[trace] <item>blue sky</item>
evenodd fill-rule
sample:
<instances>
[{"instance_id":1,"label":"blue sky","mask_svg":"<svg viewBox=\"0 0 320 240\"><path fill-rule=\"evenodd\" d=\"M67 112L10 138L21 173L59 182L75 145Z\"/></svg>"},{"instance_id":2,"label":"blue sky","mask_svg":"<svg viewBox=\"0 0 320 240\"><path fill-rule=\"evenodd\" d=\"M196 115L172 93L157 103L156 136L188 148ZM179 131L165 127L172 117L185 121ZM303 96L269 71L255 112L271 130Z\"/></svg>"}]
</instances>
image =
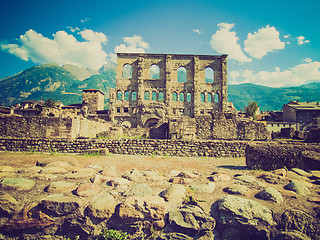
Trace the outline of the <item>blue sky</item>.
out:
<instances>
[{"instance_id":1,"label":"blue sky","mask_svg":"<svg viewBox=\"0 0 320 240\"><path fill-rule=\"evenodd\" d=\"M203 54L207 55L228 54L228 84L251 83L272 87L293 86L320 81L320 37L318 12L320 8L320 2L315 0L305 0L299 4L295 1L241 1L186 0L142 1L114 1L104 0L79 1L70 0L42 1L1 0L0 15L0 78L12 75L37 64L56 62L60 65L71 64L98 69L107 61L115 61L115 52L177 53L182 54Z\"/></svg>"}]
</instances>

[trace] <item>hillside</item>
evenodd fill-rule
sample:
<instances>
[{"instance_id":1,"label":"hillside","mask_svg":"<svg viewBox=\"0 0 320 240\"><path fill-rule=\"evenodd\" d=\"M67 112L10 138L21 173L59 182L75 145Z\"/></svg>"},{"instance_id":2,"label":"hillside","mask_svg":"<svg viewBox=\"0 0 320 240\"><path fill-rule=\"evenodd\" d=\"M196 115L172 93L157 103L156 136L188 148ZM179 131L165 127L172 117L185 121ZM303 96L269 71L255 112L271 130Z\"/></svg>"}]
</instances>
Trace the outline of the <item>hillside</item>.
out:
<instances>
[{"instance_id":1,"label":"hillside","mask_svg":"<svg viewBox=\"0 0 320 240\"><path fill-rule=\"evenodd\" d=\"M9 77L0 80L0 105L9 106L24 100L36 100L52 98L60 101L65 105L81 102L82 90L87 89L100 89L104 92L106 97L105 106L107 106L110 88L115 88L116 82L116 63L107 63L97 71L76 67L77 66L68 65L61 67L56 64L46 64L32 67L16 75ZM292 100L307 101L320 101L320 82L297 87L277 88L273 88L251 84L228 85L228 101L233 102L237 110L244 109L250 100L256 101L262 111L269 110L281 110L282 106Z\"/></svg>"}]
</instances>

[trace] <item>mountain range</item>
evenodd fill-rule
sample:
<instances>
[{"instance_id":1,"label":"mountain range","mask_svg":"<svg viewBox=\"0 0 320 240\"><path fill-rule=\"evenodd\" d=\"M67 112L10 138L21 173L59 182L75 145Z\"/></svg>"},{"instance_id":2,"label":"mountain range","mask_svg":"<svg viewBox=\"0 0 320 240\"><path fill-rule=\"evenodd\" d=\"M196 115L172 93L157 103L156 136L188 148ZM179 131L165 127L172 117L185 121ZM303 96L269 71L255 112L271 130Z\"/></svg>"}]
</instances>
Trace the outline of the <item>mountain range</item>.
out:
<instances>
[{"instance_id":1,"label":"mountain range","mask_svg":"<svg viewBox=\"0 0 320 240\"><path fill-rule=\"evenodd\" d=\"M82 90L87 89L99 89L105 93L106 101L105 107L107 108L108 104L110 88L115 88L116 80L116 64L112 62L108 62L97 71L91 69L78 67L71 65L60 66L56 64L46 64L35 66L15 75L0 79L0 105L6 106L10 106L25 100L45 100L51 98L61 101L65 105L76 103L80 103L82 99ZM315 82L297 87L292 87L274 88L252 84L228 85L228 101L232 101L237 110L244 109L250 100L258 102L261 111L270 110L281 110L282 106L292 100L307 101L320 101L320 82Z\"/></svg>"}]
</instances>

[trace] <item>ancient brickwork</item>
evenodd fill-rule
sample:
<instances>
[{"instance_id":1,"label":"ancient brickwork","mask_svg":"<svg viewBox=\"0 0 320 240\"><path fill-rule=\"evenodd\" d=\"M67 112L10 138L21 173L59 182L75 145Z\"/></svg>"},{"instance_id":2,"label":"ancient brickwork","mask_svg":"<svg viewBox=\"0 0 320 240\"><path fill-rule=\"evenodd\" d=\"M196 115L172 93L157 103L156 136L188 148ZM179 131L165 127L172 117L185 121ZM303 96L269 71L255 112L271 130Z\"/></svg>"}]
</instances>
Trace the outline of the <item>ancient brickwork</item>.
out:
<instances>
[{"instance_id":1,"label":"ancient brickwork","mask_svg":"<svg viewBox=\"0 0 320 240\"><path fill-rule=\"evenodd\" d=\"M70 140L64 139L48 139L4 138L0 138L0 150L11 151L54 151L62 153L80 153L97 151L101 152L102 149L106 149L107 152L118 154L143 155L183 156L192 157L198 156L217 157L243 157L245 153L246 141L185 141L172 140L132 139L109 140L87 139Z\"/></svg>"},{"instance_id":2,"label":"ancient brickwork","mask_svg":"<svg viewBox=\"0 0 320 240\"><path fill-rule=\"evenodd\" d=\"M83 90L82 101L83 101L82 103L83 107L87 108L87 113L90 114L96 114L97 111L105 109L104 108L104 93L99 90L93 89L85 89L87 90Z\"/></svg>"},{"instance_id":3,"label":"ancient brickwork","mask_svg":"<svg viewBox=\"0 0 320 240\"><path fill-rule=\"evenodd\" d=\"M139 54L117 53L117 80L116 89L111 92L110 99L111 119L120 125L124 122L128 122L132 127L143 126L149 127L155 124L159 121L165 122L185 116L192 118L199 115L210 114L216 111L225 112L227 104L227 55L212 56L208 55L189 55L167 54ZM212 79L209 76L211 71Z\"/></svg>"}]
</instances>

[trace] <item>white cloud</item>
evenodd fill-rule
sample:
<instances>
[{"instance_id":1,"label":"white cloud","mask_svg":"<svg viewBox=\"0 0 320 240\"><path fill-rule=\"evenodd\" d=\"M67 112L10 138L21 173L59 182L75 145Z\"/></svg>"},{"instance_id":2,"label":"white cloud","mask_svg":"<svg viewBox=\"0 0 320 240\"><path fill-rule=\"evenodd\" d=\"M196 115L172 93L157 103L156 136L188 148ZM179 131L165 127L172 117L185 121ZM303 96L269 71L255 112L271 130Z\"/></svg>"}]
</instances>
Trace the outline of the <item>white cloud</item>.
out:
<instances>
[{"instance_id":1,"label":"white cloud","mask_svg":"<svg viewBox=\"0 0 320 240\"><path fill-rule=\"evenodd\" d=\"M74 32L79 31L81 30L77 27L67 27L70 31L74 33Z\"/></svg>"},{"instance_id":2,"label":"white cloud","mask_svg":"<svg viewBox=\"0 0 320 240\"><path fill-rule=\"evenodd\" d=\"M201 34L201 31L198 29L194 29L191 31L195 32L199 34Z\"/></svg>"},{"instance_id":3,"label":"white cloud","mask_svg":"<svg viewBox=\"0 0 320 240\"><path fill-rule=\"evenodd\" d=\"M320 72L319 70L320 66L320 62L308 62L296 66L292 68L282 71L276 66L275 70L270 72L266 71L261 71L255 74L252 70L247 69L239 71L232 71L230 74L230 84L250 83L272 87L297 86L304 84L310 81L320 81Z\"/></svg>"},{"instance_id":4,"label":"white cloud","mask_svg":"<svg viewBox=\"0 0 320 240\"><path fill-rule=\"evenodd\" d=\"M285 34L284 38L289 38L290 36L290 34L286 35Z\"/></svg>"},{"instance_id":5,"label":"white cloud","mask_svg":"<svg viewBox=\"0 0 320 240\"><path fill-rule=\"evenodd\" d=\"M70 35L64 31L59 31L53 35L53 39L49 39L31 29L17 39L18 44L1 44L0 47L3 51L7 51L12 54L26 61L30 60L36 63L56 63L60 65L70 64L97 69L101 67L105 63L107 55L102 49L102 44L106 43L107 39L104 34L91 31L92 30L86 30L81 32L81 36L87 41L80 42L72 35Z\"/></svg>"},{"instance_id":6,"label":"white cloud","mask_svg":"<svg viewBox=\"0 0 320 240\"><path fill-rule=\"evenodd\" d=\"M216 26L219 26L220 28L216 33L212 35L211 39L210 44L213 49L219 53L224 54L228 54L228 58L231 59L236 60L240 62L251 62L252 60L245 55L239 43L238 42L239 39L235 31L230 31L234 26L234 24L224 23L220 23Z\"/></svg>"},{"instance_id":7,"label":"white cloud","mask_svg":"<svg viewBox=\"0 0 320 240\"><path fill-rule=\"evenodd\" d=\"M280 41L279 37L279 33L274 27L270 27L268 24L265 28L262 28L253 34L249 33L246 40L244 42L245 48L243 49L253 57L259 59L266 55L270 52L272 52L276 50L284 49L285 45L285 43Z\"/></svg>"},{"instance_id":8,"label":"white cloud","mask_svg":"<svg viewBox=\"0 0 320 240\"><path fill-rule=\"evenodd\" d=\"M114 51L117 53L145 53L145 49L147 49L149 48L149 44L147 42L143 41L143 39L142 37L138 35L134 35L133 37L124 37L123 39L126 44L122 44L118 46L116 46Z\"/></svg>"},{"instance_id":9,"label":"white cloud","mask_svg":"<svg viewBox=\"0 0 320 240\"><path fill-rule=\"evenodd\" d=\"M308 63L312 62L312 59L310 58L307 58L303 59L303 62L307 62Z\"/></svg>"},{"instance_id":10,"label":"white cloud","mask_svg":"<svg viewBox=\"0 0 320 240\"><path fill-rule=\"evenodd\" d=\"M301 45L305 44L306 43L310 43L310 41L309 40L305 40L305 37L301 36L297 37L298 44Z\"/></svg>"},{"instance_id":11,"label":"white cloud","mask_svg":"<svg viewBox=\"0 0 320 240\"><path fill-rule=\"evenodd\" d=\"M91 20L90 18L84 18L86 19L82 19L81 22L82 23L83 23L87 22Z\"/></svg>"}]
</instances>

